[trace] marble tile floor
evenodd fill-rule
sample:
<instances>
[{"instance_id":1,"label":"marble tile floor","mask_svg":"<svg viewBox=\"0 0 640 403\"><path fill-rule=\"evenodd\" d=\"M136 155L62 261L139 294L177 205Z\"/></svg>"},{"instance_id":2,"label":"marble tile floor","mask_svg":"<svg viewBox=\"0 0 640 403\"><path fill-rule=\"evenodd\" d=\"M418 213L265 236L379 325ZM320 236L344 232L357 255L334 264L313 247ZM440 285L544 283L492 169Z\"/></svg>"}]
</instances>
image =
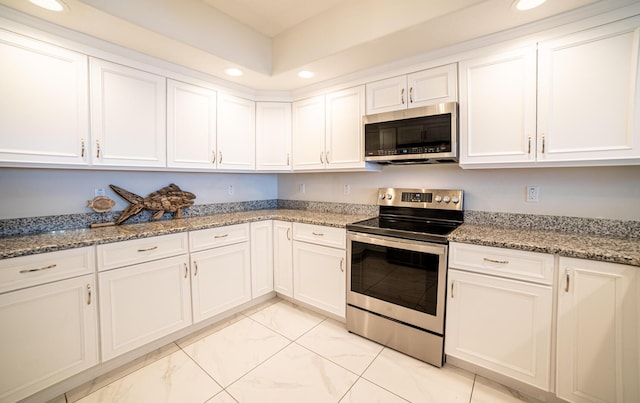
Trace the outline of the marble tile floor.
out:
<instances>
[{"instance_id":1,"label":"marble tile floor","mask_svg":"<svg viewBox=\"0 0 640 403\"><path fill-rule=\"evenodd\" d=\"M275 298L263 304L180 340L61 396L55 403L74 402L86 403L103 402L177 402L181 403L272 402L440 402L488 403L536 401L489 380L450 365L439 369L346 331L344 324L298 307L284 300Z\"/></svg>"}]
</instances>

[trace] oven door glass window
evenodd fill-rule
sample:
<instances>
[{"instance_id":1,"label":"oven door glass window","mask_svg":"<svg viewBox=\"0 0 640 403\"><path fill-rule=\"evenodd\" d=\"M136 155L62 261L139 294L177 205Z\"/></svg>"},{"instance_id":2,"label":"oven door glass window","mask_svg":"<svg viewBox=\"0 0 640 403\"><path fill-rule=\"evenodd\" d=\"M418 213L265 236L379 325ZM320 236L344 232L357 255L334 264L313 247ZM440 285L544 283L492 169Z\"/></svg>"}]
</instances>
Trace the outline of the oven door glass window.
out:
<instances>
[{"instance_id":1,"label":"oven door glass window","mask_svg":"<svg viewBox=\"0 0 640 403\"><path fill-rule=\"evenodd\" d=\"M440 255L353 241L351 259L351 291L391 303L436 316L438 295L438 276L440 261Z\"/></svg>"}]
</instances>

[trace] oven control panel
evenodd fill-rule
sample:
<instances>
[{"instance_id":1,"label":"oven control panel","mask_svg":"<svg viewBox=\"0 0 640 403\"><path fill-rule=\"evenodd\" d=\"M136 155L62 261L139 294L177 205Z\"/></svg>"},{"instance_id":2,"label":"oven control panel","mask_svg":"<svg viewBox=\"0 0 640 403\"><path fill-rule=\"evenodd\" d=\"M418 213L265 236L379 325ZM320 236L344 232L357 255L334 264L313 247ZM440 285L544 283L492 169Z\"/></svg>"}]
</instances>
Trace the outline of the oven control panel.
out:
<instances>
[{"instance_id":1,"label":"oven control panel","mask_svg":"<svg viewBox=\"0 0 640 403\"><path fill-rule=\"evenodd\" d=\"M380 188L378 191L378 205L403 207L426 208L463 211L463 190L443 189L391 188Z\"/></svg>"}]
</instances>

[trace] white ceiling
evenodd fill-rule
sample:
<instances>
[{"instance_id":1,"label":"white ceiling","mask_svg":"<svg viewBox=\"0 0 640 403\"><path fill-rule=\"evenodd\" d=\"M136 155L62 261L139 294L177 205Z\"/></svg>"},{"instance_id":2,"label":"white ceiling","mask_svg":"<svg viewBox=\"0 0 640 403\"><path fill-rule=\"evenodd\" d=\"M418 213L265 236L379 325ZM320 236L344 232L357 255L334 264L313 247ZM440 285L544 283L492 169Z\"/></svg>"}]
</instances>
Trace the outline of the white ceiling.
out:
<instances>
[{"instance_id":1,"label":"white ceiling","mask_svg":"<svg viewBox=\"0 0 640 403\"><path fill-rule=\"evenodd\" d=\"M0 0L0 4L74 30L258 90L291 90L420 54L536 21L594 3L604 3L617 7L635 0L549 0L540 7L528 12L514 10L513 0L63 0L68 7L62 14L42 10L25 0ZM245 72L244 76L235 79L225 76L224 69L236 66ZM312 79L304 80L296 76L301 69L313 70L317 75Z\"/></svg>"}]
</instances>

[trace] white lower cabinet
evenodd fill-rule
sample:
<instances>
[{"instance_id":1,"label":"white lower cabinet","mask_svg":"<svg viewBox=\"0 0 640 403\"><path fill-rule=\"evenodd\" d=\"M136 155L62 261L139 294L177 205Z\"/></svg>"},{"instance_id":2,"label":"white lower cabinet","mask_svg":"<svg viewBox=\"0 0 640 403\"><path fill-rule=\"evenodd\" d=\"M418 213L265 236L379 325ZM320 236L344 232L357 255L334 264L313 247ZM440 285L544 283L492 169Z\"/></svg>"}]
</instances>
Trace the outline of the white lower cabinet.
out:
<instances>
[{"instance_id":1,"label":"white lower cabinet","mask_svg":"<svg viewBox=\"0 0 640 403\"><path fill-rule=\"evenodd\" d=\"M100 293L100 312L102 356L103 362L190 325L191 321L191 296L189 286L189 270L187 254L174 257L120 268L99 273Z\"/></svg>"},{"instance_id":2,"label":"white lower cabinet","mask_svg":"<svg viewBox=\"0 0 640 403\"><path fill-rule=\"evenodd\" d=\"M252 298L256 298L260 296L268 294L274 290L273 251L273 223L270 219L265 221L254 222L250 224L251 246L251 294Z\"/></svg>"},{"instance_id":3,"label":"white lower cabinet","mask_svg":"<svg viewBox=\"0 0 640 403\"><path fill-rule=\"evenodd\" d=\"M640 309L638 297L639 268L616 264L560 257L559 262L558 318L557 335L557 395L564 400L572 402L640 402L639 379L639 355L638 330Z\"/></svg>"},{"instance_id":4,"label":"white lower cabinet","mask_svg":"<svg viewBox=\"0 0 640 403\"><path fill-rule=\"evenodd\" d=\"M345 318L346 300L346 253L344 248L346 235L344 229L334 228L305 224L293 223L294 240L293 245L293 298L333 314L341 318ZM324 245L334 245L338 242L342 247L332 247Z\"/></svg>"},{"instance_id":5,"label":"white lower cabinet","mask_svg":"<svg viewBox=\"0 0 640 403\"><path fill-rule=\"evenodd\" d=\"M98 337L94 247L87 247L71 250L0 260L0 279L3 286L0 290L0 362L0 402L17 401L78 373L98 363Z\"/></svg>"},{"instance_id":6,"label":"white lower cabinet","mask_svg":"<svg viewBox=\"0 0 640 403\"><path fill-rule=\"evenodd\" d=\"M192 268L192 298L194 323L214 316L251 300L251 254L249 238L249 224L236 225L191 232L190 237L192 248L191 256ZM210 249L193 251L193 244L198 245L209 245L201 247ZM206 243L206 239L219 242L216 247Z\"/></svg>"},{"instance_id":7,"label":"white lower cabinet","mask_svg":"<svg viewBox=\"0 0 640 403\"><path fill-rule=\"evenodd\" d=\"M292 223L277 220L273 222L273 248L274 290L278 293L288 297L293 298L293 250Z\"/></svg>"},{"instance_id":8,"label":"white lower cabinet","mask_svg":"<svg viewBox=\"0 0 640 403\"><path fill-rule=\"evenodd\" d=\"M488 369L544 390L550 389L552 310L552 289L551 284L554 258L550 255L452 243L450 247L450 268L448 274L448 291L445 346L445 354ZM522 276L535 278L541 284L521 280Z\"/></svg>"}]
</instances>

